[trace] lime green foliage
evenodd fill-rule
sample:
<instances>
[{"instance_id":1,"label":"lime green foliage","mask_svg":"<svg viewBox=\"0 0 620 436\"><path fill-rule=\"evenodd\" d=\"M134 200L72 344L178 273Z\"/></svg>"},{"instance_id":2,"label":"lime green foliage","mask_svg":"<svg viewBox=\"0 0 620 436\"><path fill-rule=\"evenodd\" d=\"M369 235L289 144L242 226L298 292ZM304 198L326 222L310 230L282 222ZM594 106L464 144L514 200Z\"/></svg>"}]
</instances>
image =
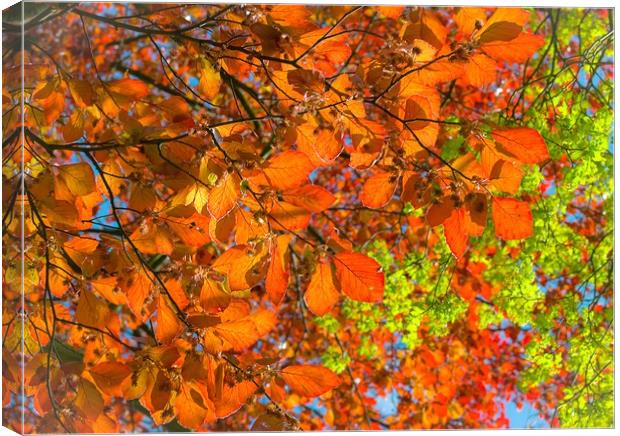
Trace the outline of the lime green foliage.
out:
<instances>
[{"instance_id":1,"label":"lime green foliage","mask_svg":"<svg viewBox=\"0 0 620 436\"><path fill-rule=\"evenodd\" d=\"M540 101L545 110L532 109L527 113L532 125L541 131L554 158L564 155L573 164L562 169L562 180L554 184L551 194L537 203L534 212L536 222L535 237L526 242L524 252L538 252L540 256L536 263L550 279L559 279L569 276L577 282L566 296L533 318L532 325L539 334L537 341L529 344L526 352L533 364L523 377L524 386L544 383L561 369L568 373L570 384L564 388L564 395L556 410L561 425L567 427L608 427L613 425L613 310L594 311L597 302L611 308L613 245L613 155L610 151L610 134L613 121L611 80L600 80L595 86L588 78L594 73L589 62L585 62L583 77L578 79L583 92L571 94L571 100L566 99L566 93L555 92ZM582 55L592 61L606 55L611 57L607 24L593 17L583 19L583 10L562 11L566 15L558 31L559 37L569 39L573 34L575 26L580 22ZM587 201L603 201L602 216L598 222L603 225L595 239L576 231L568 223L580 218L580 213L571 212L569 205L579 197ZM550 331L558 318L563 325L574 327L571 336L565 341ZM572 71L567 70L559 75L556 81L562 83L576 80ZM555 107L554 127L550 128L546 118L546 107ZM560 361L548 351L560 349L568 350ZM601 106L593 113L592 99L597 99ZM541 244L547 247L540 251ZM588 204L584 203L588 214Z\"/></svg>"},{"instance_id":2,"label":"lime green foliage","mask_svg":"<svg viewBox=\"0 0 620 436\"><path fill-rule=\"evenodd\" d=\"M346 370L348 366L351 361L351 359L347 353L343 353L341 349L337 347L331 346L322 354L322 361L325 367L326 367L338 374L340 374Z\"/></svg>"}]
</instances>

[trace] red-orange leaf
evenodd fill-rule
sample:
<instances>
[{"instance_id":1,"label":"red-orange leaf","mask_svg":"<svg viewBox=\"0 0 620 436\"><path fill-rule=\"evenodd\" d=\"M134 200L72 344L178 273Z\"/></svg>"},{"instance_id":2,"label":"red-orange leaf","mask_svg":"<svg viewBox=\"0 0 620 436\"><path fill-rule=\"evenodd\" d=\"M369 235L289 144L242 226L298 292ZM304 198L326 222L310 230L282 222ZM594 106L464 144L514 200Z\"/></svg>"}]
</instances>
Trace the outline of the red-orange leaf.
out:
<instances>
[{"instance_id":1,"label":"red-orange leaf","mask_svg":"<svg viewBox=\"0 0 620 436\"><path fill-rule=\"evenodd\" d=\"M526 163L538 163L549 159L549 155L547 147L543 138L536 130L529 128L509 128L507 129L498 129L493 131L492 135L497 145L497 150L504 154L515 158L521 162Z\"/></svg>"},{"instance_id":2,"label":"red-orange leaf","mask_svg":"<svg viewBox=\"0 0 620 436\"><path fill-rule=\"evenodd\" d=\"M485 194L479 193L471 194L466 199L466 204L467 218L466 222L468 235L473 236L481 236L486 228L487 216L488 209L487 204L487 198Z\"/></svg>"},{"instance_id":3,"label":"red-orange leaf","mask_svg":"<svg viewBox=\"0 0 620 436\"><path fill-rule=\"evenodd\" d=\"M453 210L450 216L444 222L444 233L448 244L455 257L459 258L463 256L467 248L468 242L467 224L468 218L467 219L465 208L460 207Z\"/></svg>"},{"instance_id":4,"label":"red-orange leaf","mask_svg":"<svg viewBox=\"0 0 620 436\"><path fill-rule=\"evenodd\" d=\"M487 85L495 81L498 71L496 61L481 52L472 56L465 65L465 77L470 85L478 87Z\"/></svg>"},{"instance_id":5,"label":"red-orange leaf","mask_svg":"<svg viewBox=\"0 0 620 436\"><path fill-rule=\"evenodd\" d=\"M103 410L104 406L103 398L98 390L92 383L85 379L79 379L77 386L77 393L74 400L74 404L84 416L91 420L95 420Z\"/></svg>"},{"instance_id":6,"label":"red-orange leaf","mask_svg":"<svg viewBox=\"0 0 620 436\"><path fill-rule=\"evenodd\" d=\"M429 225L433 227L441 224L451 215L454 208L454 202L451 198L447 197L443 197L439 202L432 204L428 209L426 215L426 219Z\"/></svg>"},{"instance_id":7,"label":"red-orange leaf","mask_svg":"<svg viewBox=\"0 0 620 436\"><path fill-rule=\"evenodd\" d=\"M285 256L288 250L288 246L293 236L289 234L285 234L277 237L273 244L271 251L271 260L266 277L265 286L267 293L274 304L279 304L284 296L288 286L289 274L288 270L286 266Z\"/></svg>"},{"instance_id":8,"label":"red-orange leaf","mask_svg":"<svg viewBox=\"0 0 620 436\"><path fill-rule=\"evenodd\" d=\"M341 382L339 377L330 370L322 366L306 365L293 365L285 368L280 371L280 375L294 392L299 395L307 397L314 397L319 396L337 387Z\"/></svg>"},{"instance_id":9,"label":"red-orange leaf","mask_svg":"<svg viewBox=\"0 0 620 436\"><path fill-rule=\"evenodd\" d=\"M384 275L379 264L374 260L360 253L348 252L341 252L334 257L334 264L336 268L337 276L340 285L340 289L350 298L357 301L370 302L377 302L382 300L384 289Z\"/></svg>"},{"instance_id":10,"label":"red-orange leaf","mask_svg":"<svg viewBox=\"0 0 620 436\"><path fill-rule=\"evenodd\" d=\"M117 305L121 305L127 302L126 297L124 293L119 291L117 287L117 277L101 277L103 278L94 279L89 282L95 292L113 304Z\"/></svg>"},{"instance_id":11,"label":"red-orange leaf","mask_svg":"<svg viewBox=\"0 0 620 436\"><path fill-rule=\"evenodd\" d=\"M111 313L107 303L97 297L90 291L86 289L82 289L75 315L78 322L85 325L100 328L105 328Z\"/></svg>"},{"instance_id":12,"label":"red-orange leaf","mask_svg":"<svg viewBox=\"0 0 620 436\"><path fill-rule=\"evenodd\" d=\"M522 239L532 236L533 232L533 219L529 204L526 202L520 201L510 198L499 198L497 197L493 199L493 208L492 212L496 236L505 240Z\"/></svg>"}]
</instances>

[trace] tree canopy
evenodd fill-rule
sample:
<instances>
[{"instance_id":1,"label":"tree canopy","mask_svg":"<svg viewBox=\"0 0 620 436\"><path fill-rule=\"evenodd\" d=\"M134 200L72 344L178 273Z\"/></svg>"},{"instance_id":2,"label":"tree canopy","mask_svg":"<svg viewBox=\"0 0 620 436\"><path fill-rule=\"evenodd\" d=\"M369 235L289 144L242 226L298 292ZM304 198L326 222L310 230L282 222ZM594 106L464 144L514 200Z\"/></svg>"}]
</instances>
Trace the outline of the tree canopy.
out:
<instances>
[{"instance_id":1,"label":"tree canopy","mask_svg":"<svg viewBox=\"0 0 620 436\"><path fill-rule=\"evenodd\" d=\"M452 7L170 4L135 3L29 3L3 12L3 346L3 425L25 433L265 430L496 428L514 427L515 410L533 414L521 426L613 427L613 11L602 9L539 9Z\"/></svg>"}]
</instances>

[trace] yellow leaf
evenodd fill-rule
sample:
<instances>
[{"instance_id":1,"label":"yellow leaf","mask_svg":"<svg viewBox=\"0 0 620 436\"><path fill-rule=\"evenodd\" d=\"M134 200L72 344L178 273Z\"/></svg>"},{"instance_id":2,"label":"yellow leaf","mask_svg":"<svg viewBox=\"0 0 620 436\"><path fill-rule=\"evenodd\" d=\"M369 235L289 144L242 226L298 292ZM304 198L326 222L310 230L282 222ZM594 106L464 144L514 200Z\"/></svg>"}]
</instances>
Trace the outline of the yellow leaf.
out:
<instances>
[{"instance_id":1,"label":"yellow leaf","mask_svg":"<svg viewBox=\"0 0 620 436\"><path fill-rule=\"evenodd\" d=\"M201 68L198 89L199 93L207 99L212 101L216 96L218 94L221 83L221 78L218 72L208 60L202 59L199 64Z\"/></svg>"},{"instance_id":2,"label":"yellow leaf","mask_svg":"<svg viewBox=\"0 0 620 436\"><path fill-rule=\"evenodd\" d=\"M77 394L75 398L75 405L88 419L95 420L100 415L103 410L104 405L102 396L95 386L89 381L82 379L78 383L77 390Z\"/></svg>"},{"instance_id":3,"label":"yellow leaf","mask_svg":"<svg viewBox=\"0 0 620 436\"><path fill-rule=\"evenodd\" d=\"M59 173L59 177L64 183L69 191L76 196L82 196L87 195L95 191L96 188L95 179L92 169L87 163L77 163L58 167Z\"/></svg>"}]
</instances>

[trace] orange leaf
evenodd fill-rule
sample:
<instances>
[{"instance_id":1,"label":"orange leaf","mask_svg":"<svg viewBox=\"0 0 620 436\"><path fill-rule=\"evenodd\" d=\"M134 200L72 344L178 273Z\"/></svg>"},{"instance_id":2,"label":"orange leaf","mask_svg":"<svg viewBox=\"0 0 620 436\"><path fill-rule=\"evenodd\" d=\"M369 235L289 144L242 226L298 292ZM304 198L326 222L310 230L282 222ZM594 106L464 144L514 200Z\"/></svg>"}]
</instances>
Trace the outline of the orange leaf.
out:
<instances>
[{"instance_id":1,"label":"orange leaf","mask_svg":"<svg viewBox=\"0 0 620 436\"><path fill-rule=\"evenodd\" d=\"M216 401L215 405L216 409L216 416L219 418L224 418L231 415L241 408L254 393L257 389L257 386L249 380L244 380L234 386L224 385L221 397L221 401Z\"/></svg>"},{"instance_id":2,"label":"orange leaf","mask_svg":"<svg viewBox=\"0 0 620 436\"><path fill-rule=\"evenodd\" d=\"M208 100L212 100L218 95L222 80L220 74L208 60L202 59L198 64L200 68L198 90L200 94Z\"/></svg>"},{"instance_id":3,"label":"orange leaf","mask_svg":"<svg viewBox=\"0 0 620 436\"><path fill-rule=\"evenodd\" d=\"M486 14L484 8L476 7L460 7L454 19L460 32L466 35L471 35L476 27L476 22L483 23L486 19Z\"/></svg>"},{"instance_id":4,"label":"orange leaf","mask_svg":"<svg viewBox=\"0 0 620 436\"><path fill-rule=\"evenodd\" d=\"M334 262L341 290L354 301L377 302L382 300L384 289L384 275L379 264L374 260L360 253L348 252L341 252L334 257Z\"/></svg>"},{"instance_id":5,"label":"orange leaf","mask_svg":"<svg viewBox=\"0 0 620 436\"><path fill-rule=\"evenodd\" d=\"M58 167L59 173L59 177L63 180L71 194L78 196L82 196L87 195L95 191L96 187L94 174L90 165L86 163L77 163L73 164L65 165Z\"/></svg>"},{"instance_id":6,"label":"orange leaf","mask_svg":"<svg viewBox=\"0 0 620 436\"><path fill-rule=\"evenodd\" d=\"M107 324L111 312L106 303L98 298L90 291L86 289L82 289L76 311L76 318L79 323L89 326L100 328L105 328Z\"/></svg>"},{"instance_id":7,"label":"orange leaf","mask_svg":"<svg viewBox=\"0 0 620 436\"><path fill-rule=\"evenodd\" d=\"M493 191L504 192L510 194L515 194L519 189L523 175L523 170L518 166L501 158L488 147L485 147L481 153L481 162L482 170L489 181L488 187Z\"/></svg>"},{"instance_id":8,"label":"orange leaf","mask_svg":"<svg viewBox=\"0 0 620 436\"><path fill-rule=\"evenodd\" d=\"M152 222L139 227L130 235L130 238L139 251L145 254L163 254L170 255L174 248L168 232L165 227Z\"/></svg>"},{"instance_id":9,"label":"orange leaf","mask_svg":"<svg viewBox=\"0 0 620 436\"><path fill-rule=\"evenodd\" d=\"M521 8L499 7L493 13L487 22L480 30L480 34L482 35L493 28L498 24L511 23L521 27L526 23L530 16L529 12Z\"/></svg>"},{"instance_id":10,"label":"orange leaf","mask_svg":"<svg viewBox=\"0 0 620 436\"><path fill-rule=\"evenodd\" d=\"M521 239L530 237L533 233L533 219L530 207L528 203L510 198L503 198L495 197L493 200L493 218L496 236L502 239L507 240Z\"/></svg>"},{"instance_id":11,"label":"orange leaf","mask_svg":"<svg viewBox=\"0 0 620 436\"><path fill-rule=\"evenodd\" d=\"M487 216L487 198L485 194L479 193L471 194L466 198L466 209L468 213L467 226L467 233L471 236L481 236L486 228Z\"/></svg>"},{"instance_id":12,"label":"orange leaf","mask_svg":"<svg viewBox=\"0 0 620 436\"><path fill-rule=\"evenodd\" d=\"M370 208L377 209L386 205L393 196L397 186L398 180L397 176L388 172L378 172L366 180L360 194L360 199L363 205Z\"/></svg>"},{"instance_id":13,"label":"orange leaf","mask_svg":"<svg viewBox=\"0 0 620 436\"><path fill-rule=\"evenodd\" d=\"M290 150L268 159L264 172L270 183L274 188L282 190L288 190L302 185L306 183L308 176L314 169L313 165L305 154L301 152Z\"/></svg>"},{"instance_id":14,"label":"orange leaf","mask_svg":"<svg viewBox=\"0 0 620 436\"><path fill-rule=\"evenodd\" d=\"M169 294L180 309L185 309L188 305L190 301L188 299L185 291L178 280L173 278L166 281L165 284Z\"/></svg>"},{"instance_id":15,"label":"orange leaf","mask_svg":"<svg viewBox=\"0 0 620 436\"><path fill-rule=\"evenodd\" d=\"M240 194L239 179L237 175L233 173L225 173L221 180L218 183L209 193L208 197L207 208L210 214L217 220L219 220L229 213L235 206Z\"/></svg>"},{"instance_id":16,"label":"orange leaf","mask_svg":"<svg viewBox=\"0 0 620 436\"><path fill-rule=\"evenodd\" d=\"M235 351L242 351L252 346L260 337L256 324L250 319L243 319L235 321L222 323L214 327L213 330L216 335L225 341Z\"/></svg>"},{"instance_id":17,"label":"orange leaf","mask_svg":"<svg viewBox=\"0 0 620 436\"><path fill-rule=\"evenodd\" d=\"M316 166L325 165L333 162L343 150L343 143L336 138L333 131L329 129L318 129L316 123L308 122L298 127L296 131L297 139L297 148L308 156L311 162Z\"/></svg>"},{"instance_id":18,"label":"orange leaf","mask_svg":"<svg viewBox=\"0 0 620 436\"><path fill-rule=\"evenodd\" d=\"M105 84L108 91L125 96L130 97L136 100L144 97L149 94L148 86L143 82L139 80L126 78L118 80Z\"/></svg>"},{"instance_id":19,"label":"orange leaf","mask_svg":"<svg viewBox=\"0 0 620 436\"><path fill-rule=\"evenodd\" d=\"M263 336L270 332L276 325L278 321L276 315L273 311L265 309L260 309L248 317L255 324L259 337Z\"/></svg>"},{"instance_id":20,"label":"orange leaf","mask_svg":"<svg viewBox=\"0 0 620 436\"><path fill-rule=\"evenodd\" d=\"M152 284L148 277L142 272L136 272L127 279L125 291L127 295L127 299L129 307L138 318L144 320L150 315L151 311L145 304L145 302L150 295Z\"/></svg>"},{"instance_id":21,"label":"orange leaf","mask_svg":"<svg viewBox=\"0 0 620 436\"><path fill-rule=\"evenodd\" d=\"M311 212L320 213L333 205L336 199L330 192L320 186L312 184L307 184L300 187L283 193L283 200L287 202L304 208Z\"/></svg>"},{"instance_id":22,"label":"orange leaf","mask_svg":"<svg viewBox=\"0 0 620 436\"><path fill-rule=\"evenodd\" d=\"M229 286L231 291L239 291L249 289L257 284L265 276L268 256L263 245L254 249L248 246L240 245L242 246L236 246L228 250L215 260L211 266L214 270L227 275Z\"/></svg>"},{"instance_id":23,"label":"orange leaf","mask_svg":"<svg viewBox=\"0 0 620 436\"><path fill-rule=\"evenodd\" d=\"M317 265L304 296L304 299L309 309L316 315L321 316L330 311L333 306L338 302L339 294L335 286L333 272L331 264L320 261Z\"/></svg>"},{"instance_id":24,"label":"orange leaf","mask_svg":"<svg viewBox=\"0 0 620 436\"><path fill-rule=\"evenodd\" d=\"M76 141L83 136L84 126L84 120L80 111L76 110L70 117L68 122L64 125L62 130L63 138L65 142L70 143Z\"/></svg>"},{"instance_id":25,"label":"orange leaf","mask_svg":"<svg viewBox=\"0 0 620 436\"><path fill-rule=\"evenodd\" d=\"M95 383L99 389L107 395L118 396L122 396L123 394L122 384L129 376L132 372L130 367L120 362L109 361L100 363L90 368L89 371Z\"/></svg>"},{"instance_id":26,"label":"orange leaf","mask_svg":"<svg viewBox=\"0 0 620 436\"><path fill-rule=\"evenodd\" d=\"M90 281L93 290L98 294L103 297L111 303L117 305L121 305L127 302L126 297L124 293L118 291L117 285L117 281L116 277L103 277L105 278L94 279Z\"/></svg>"},{"instance_id":27,"label":"orange leaf","mask_svg":"<svg viewBox=\"0 0 620 436\"><path fill-rule=\"evenodd\" d=\"M484 44L481 48L486 54L498 61L505 61L517 63L523 63L535 53L539 48L543 46L545 41L543 37L539 35L535 35L525 32L510 41L496 41Z\"/></svg>"},{"instance_id":28,"label":"orange leaf","mask_svg":"<svg viewBox=\"0 0 620 436\"><path fill-rule=\"evenodd\" d=\"M415 39L422 39L438 49L444 45L448 31L438 18L435 12L429 9L424 8L420 8L412 12L411 17L412 23L403 28L405 32L401 31L402 38L409 42Z\"/></svg>"},{"instance_id":29,"label":"orange leaf","mask_svg":"<svg viewBox=\"0 0 620 436\"><path fill-rule=\"evenodd\" d=\"M85 80L70 79L68 82L68 86L72 97L78 107L83 108L87 107L93 104L95 100L96 95L89 81Z\"/></svg>"},{"instance_id":30,"label":"orange leaf","mask_svg":"<svg viewBox=\"0 0 620 436\"><path fill-rule=\"evenodd\" d=\"M197 430L207 421L211 422L215 420L215 408L210 399L202 394L199 388L192 383L183 382L174 404L174 408L177 419L182 426L193 430Z\"/></svg>"},{"instance_id":31,"label":"orange leaf","mask_svg":"<svg viewBox=\"0 0 620 436\"><path fill-rule=\"evenodd\" d=\"M450 216L444 222L444 233L449 247L456 258L461 258L467 249L468 244L467 221L468 221L465 210L462 206L453 210Z\"/></svg>"},{"instance_id":32,"label":"orange leaf","mask_svg":"<svg viewBox=\"0 0 620 436\"><path fill-rule=\"evenodd\" d=\"M486 55L481 53L477 53L470 57L464 68L466 82L473 86L479 87L487 85L495 81L497 76L498 70L497 63L493 59Z\"/></svg>"},{"instance_id":33,"label":"orange leaf","mask_svg":"<svg viewBox=\"0 0 620 436\"><path fill-rule=\"evenodd\" d=\"M276 305L280 303L285 294L288 285L289 277L289 273L286 267L285 256L288 250L288 246L293 236L289 234L278 236L271 250L271 261L267 273L265 283L265 287L271 301Z\"/></svg>"},{"instance_id":34,"label":"orange leaf","mask_svg":"<svg viewBox=\"0 0 620 436\"><path fill-rule=\"evenodd\" d=\"M311 218L310 214L306 209L284 201L276 201L269 214L269 220L275 230L291 231L292 230L301 230L306 228Z\"/></svg>"},{"instance_id":35,"label":"orange leaf","mask_svg":"<svg viewBox=\"0 0 620 436\"><path fill-rule=\"evenodd\" d=\"M227 307L231 299L230 293L225 290L222 283L209 278L205 278L202 285L200 293L200 302L204 310L209 313L219 312Z\"/></svg>"},{"instance_id":36,"label":"orange leaf","mask_svg":"<svg viewBox=\"0 0 620 436\"><path fill-rule=\"evenodd\" d=\"M179 320L174 309L169 302L166 296L161 293L158 298L158 304L156 320L157 324L155 328L155 335L158 341L162 343L168 343L173 339L183 330L183 326Z\"/></svg>"},{"instance_id":37,"label":"orange leaf","mask_svg":"<svg viewBox=\"0 0 620 436\"><path fill-rule=\"evenodd\" d=\"M535 130L530 128L509 128L495 130L491 133L496 143L498 151L508 156L513 157L524 163L538 163L549 159L549 154L544 140L540 134Z\"/></svg>"},{"instance_id":38,"label":"orange leaf","mask_svg":"<svg viewBox=\"0 0 620 436\"><path fill-rule=\"evenodd\" d=\"M322 366L306 365L293 365L285 368L280 371L281 376L292 390L296 394L307 397L314 397L319 396L337 387L341 382L340 378L330 370Z\"/></svg>"},{"instance_id":39,"label":"orange leaf","mask_svg":"<svg viewBox=\"0 0 620 436\"><path fill-rule=\"evenodd\" d=\"M95 386L90 382L84 379L79 379L77 386L77 393L74 402L75 406L83 413L83 415L89 419L94 420L103 412L104 403L101 395Z\"/></svg>"},{"instance_id":40,"label":"orange leaf","mask_svg":"<svg viewBox=\"0 0 620 436\"><path fill-rule=\"evenodd\" d=\"M262 216L249 212L241 208L237 208L235 211L235 242L240 245L247 244L250 240L264 236L269 232L269 227L266 220L262 218Z\"/></svg>"},{"instance_id":41,"label":"orange leaf","mask_svg":"<svg viewBox=\"0 0 620 436\"><path fill-rule=\"evenodd\" d=\"M488 26L486 30L482 31L479 38L479 42L483 44L495 41L510 41L516 38L521 32L522 26L516 23L508 21L495 21Z\"/></svg>"}]
</instances>

